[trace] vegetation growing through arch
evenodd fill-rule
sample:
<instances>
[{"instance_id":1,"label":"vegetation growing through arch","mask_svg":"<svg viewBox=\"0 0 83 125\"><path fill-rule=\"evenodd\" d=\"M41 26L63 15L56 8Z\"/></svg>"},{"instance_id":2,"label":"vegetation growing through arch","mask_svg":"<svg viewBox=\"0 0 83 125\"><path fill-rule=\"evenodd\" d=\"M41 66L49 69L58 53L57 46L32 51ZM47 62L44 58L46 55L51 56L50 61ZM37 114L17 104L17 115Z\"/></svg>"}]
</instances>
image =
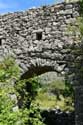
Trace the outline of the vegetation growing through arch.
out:
<instances>
[{"instance_id":1,"label":"vegetation growing through arch","mask_svg":"<svg viewBox=\"0 0 83 125\"><path fill-rule=\"evenodd\" d=\"M19 79L19 75L20 71L18 66L15 64L13 59L6 58L4 62L1 64L0 73L0 80L2 88L0 92L1 92L0 97L1 101L0 107L1 105L1 110L0 121L2 125L21 124L29 124L31 123L33 125L41 125L43 124L41 118L39 108L40 107L35 104L34 106L34 100L37 94L38 86L37 81L33 79L25 80L20 81ZM15 105L13 101L12 103L10 99L7 95L6 96L7 92L11 92L16 93L20 104L21 102L21 97L23 100L21 107L18 111L14 112L12 112L12 107ZM75 72L75 76L78 76L79 79L82 72L83 75L82 62L83 62L82 59L83 58L81 55L79 62L80 63L76 62L74 65ZM82 16L81 16L78 21L78 25L80 33L81 33L81 37L79 38L82 38L83 34L83 20ZM76 46L74 46L74 48L72 50L72 54L80 55L83 51L81 47L81 49ZM14 79L18 81L15 87L15 90L11 85L11 89L9 88L10 84L12 81L12 79ZM66 95L68 91L69 90L66 90ZM29 91L26 89L30 88ZM3 110L5 109L6 111ZM6 62L6 66L5 64ZM80 72L79 70L80 68ZM83 77L82 75L81 77ZM6 85L6 89L5 87ZM4 109L3 107L4 105ZM19 116L19 120L18 118ZM77 60L78 62L78 59ZM20 105L19 106L20 108Z\"/></svg>"},{"instance_id":2,"label":"vegetation growing through arch","mask_svg":"<svg viewBox=\"0 0 83 125\"><path fill-rule=\"evenodd\" d=\"M26 125L24 124L31 125L44 125L44 124L40 115L40 107L41 106L37 105L37 99L36 97L40 87L38 83L38 82L37 78L31 79L20 80L20 70L18 66L13 58L7 57L9 58L4 58L6 59L1 62L0 63L0 124L3 125ZM53 83L53 86L48 86L52 89L57 88L58 92L59 90L59 88L55 86L55 88ZM15 95L18 97L13 100L12 101L11 95ZM66 107L68 108L64 108L67 110L71 109L71 107ZM49 88L46 88L46 92L47 90ZM15 85L13 82L14 79ZM21 99L23 100L21 103ZM58 81L57 84L58 86ZM63 91L64 93L64 88ZM60 96L61 98L61 95ZM20 104L22 105L19 105Z\"/></svg>"},{"instance_id":3,"label":"vegetation growing through arch","mask_svg":"<svg viewBox=\"0 0 83 125\"><path fill-rule=\"evenodd\" d=\"M20 70L18 66L15 62L16 61L12 58L8 57L6 58L2 61L0 63L0 125L26 125L24 124L31 125L29 124L34 125L44 125L44 123L43 123L41 118L40 113L39 107L35 104L33 103L33 99L29 101L31 101L29 108L28 108L25 106L20 109L17 104L17 98L16 98L12 98L12 95L14 95L13 97L15 97L16 94L18 98L19 96L20 98L20 96L17 90L19 89L17 85L15 89L15 87L14 83L16 81L17 81L21 82L19 81L20 75ZM35 91L36 93L35 86L34 86L30 88L32 93L33 95ZM30 94L29 93L28 98L32 98ZM13 83L13 79L14 81ZM24 84L24 81L23 82ZM20 87L21 89L21 86Z\"/></svg>"}]
</instances>

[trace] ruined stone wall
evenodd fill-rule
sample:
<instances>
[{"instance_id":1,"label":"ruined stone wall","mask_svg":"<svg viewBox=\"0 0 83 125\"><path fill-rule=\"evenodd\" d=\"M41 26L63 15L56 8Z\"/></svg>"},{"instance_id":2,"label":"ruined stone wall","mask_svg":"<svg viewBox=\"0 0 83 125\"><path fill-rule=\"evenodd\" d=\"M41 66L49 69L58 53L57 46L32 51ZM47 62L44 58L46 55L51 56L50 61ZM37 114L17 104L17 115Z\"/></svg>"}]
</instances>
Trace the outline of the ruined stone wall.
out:
<instances>
[{"instance_id":1,"label":"ruined stone wall","mask_svg":"<svg viewBox=\"0 0 83 125\"><path fill-rule=\"evenodd\" d=\"M0 60L4 57L8 55L13 55L20 66L23 74L25 74L21 77L30 77L34 74L38 74L38 75L48 71L56 71L57 73L64 74L65 70L67 69L67 65L66 61L73 61L71 57L71 49L67 48L70 46L74 43L76 42L74 38L73 34L69 34L68 29L68 25L75 25L76 19L79 15L79 5L76 3L67 3L69 4L64 3L60 3L60 4L49 6L45 6L35 9L31 9L27 11L23 12L18 12L5 14L0 16ZM83 111L79 108L83 106L83 101L78 99L79 93L77 89L75 89L76 101L76 125L83 125ZM82 95L83 91L81 94Z\"/></svg>"},{"instance_id":2,"label":"ruined stone wall","mask_svg":"<svg viewBox=\"0 0 83 125\"><path fill-rule=\"evenodd\" d=\"M0 58L9 54L14 56L15 57L17 62L20 66L22 70L23 74L24 72L28 72L28 76L34 73L39 74L43 73L47 71L56 71L62 73L64 73L64 68L66 67L65 63L65 59L70 51L69 49L66 49L66 46L70 46L73 42L73 38L74 36L71 37L67 31L68 27L66 27L70 24L75 25L76 17L80 16L79 15L78 11L79 9L79 7L77 3L67 3L69 4L64 3L60 3L60 4L49 6L45 6L35 9L31 9L27 11L23 12L7 13L9 14L1 15L0 18Z\"/></svg>"}]
</instances>

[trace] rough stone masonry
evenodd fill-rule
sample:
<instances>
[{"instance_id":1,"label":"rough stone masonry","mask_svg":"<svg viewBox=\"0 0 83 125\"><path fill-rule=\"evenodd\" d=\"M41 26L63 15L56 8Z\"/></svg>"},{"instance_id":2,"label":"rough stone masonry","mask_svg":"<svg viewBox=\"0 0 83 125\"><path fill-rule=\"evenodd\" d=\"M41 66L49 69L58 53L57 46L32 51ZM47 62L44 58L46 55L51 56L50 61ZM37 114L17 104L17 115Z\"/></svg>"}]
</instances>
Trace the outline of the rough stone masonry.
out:
<instances>
[{"instance_id":1,"label":"rough stone masonry","mask_svg":"<svg viewBox=\"0 0 83 125\"><path fill-rule=\"evenodd\" d=\"M9 14L0 15L0 59L8 55L10 55L14 56L21 69L23 75L22 77L24 78L33 76L35 74L39 75L48 71L56 71L57 73L64 74L64 73L67 68L65 61L70 53L71 51L68 47L75 43L74 37L77 37L68 33L68 25L75 25L76 19L79 15L79 7L78 3L67 3L69 4L64 3L60 3L60 4L49 6L45 6L35 9L31 9L27 11L23 12L7 13ZM83 125L83 113L81 110L79 114L78 110L76 113L76 125ZM79 111L79 99L76 103L77 108Z\"/></svg>"},{"instance_id":2,"label":"rough stone masonry","mask_svg":"<svg viewBox=\"0 0 83 125\"><path fill-rule=\"evenodd\" d=\"M45 72L48 71L53 71L62 72L63 74L63 70L65 67L64 61L66 57L67 53L69 53L69 49L65 49L65 46L68 46L72 44L73 42L73 40L71 36L69 36L69 34L67 30L68 29L67 25L70 24L74 24L76 20L76 17L79 15L78 10L78 4L73 3L69 4L61 3L61 4L50 6L45 6L35 9L31 9L27 11L23 12L20 12L10 13L0 16L0 58L9 54L14 56L15 57L17 62L20 66L22 70L23 73L28 72L30 73L27 75L32 75L32 73L40 74Z\"/></svg>"}]
</instances>

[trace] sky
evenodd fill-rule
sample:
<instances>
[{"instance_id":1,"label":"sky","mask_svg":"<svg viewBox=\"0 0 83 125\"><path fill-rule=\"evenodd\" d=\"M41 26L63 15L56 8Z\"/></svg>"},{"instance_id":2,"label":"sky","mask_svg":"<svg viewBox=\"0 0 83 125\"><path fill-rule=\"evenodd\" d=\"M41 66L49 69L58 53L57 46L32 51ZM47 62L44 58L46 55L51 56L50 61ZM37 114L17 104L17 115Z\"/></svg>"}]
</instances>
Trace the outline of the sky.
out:
<instances>
[{"instance_id":1,"label":"sky","mask_svg":"<svg viewBox=\"0 0 83 125\"><path fill-rule=\"evenodd\" d=\"M34 7L38 7L44 5L51 5L55 3L59 3L63 1L64 0L0 0L0 14L2 14L10 12L23 11Z\"/></svg>"}]
</instances>

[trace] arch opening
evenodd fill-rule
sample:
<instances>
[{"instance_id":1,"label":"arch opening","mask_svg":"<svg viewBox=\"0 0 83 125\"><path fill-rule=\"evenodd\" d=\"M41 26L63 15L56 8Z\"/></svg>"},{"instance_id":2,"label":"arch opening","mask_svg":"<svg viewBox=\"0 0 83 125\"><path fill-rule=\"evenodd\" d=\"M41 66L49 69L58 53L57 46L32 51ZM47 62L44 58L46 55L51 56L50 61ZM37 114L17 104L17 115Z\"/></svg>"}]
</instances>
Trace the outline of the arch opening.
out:
<instances>
[{"instance_id":1,"label":"arch opening","mask_svg":"<svg viewBox=\"0 0 83 125\"><path fill-rule=\"evenodd\" d=\"M21 80L26 79L34 78L33 79L36 77L38 78L38 84L40 84L40 88L38 89L42 89L41 90L37 99L37 101L38 99L40 103L41 101L41 108L43 105L44 104L42 103L43 101L45 106L47 104L51 105L46 108L50 107L55 108L59 107L57 108L62 108L61 110L67 111L65 110L74 111L74 95L73 86L70 85L70 82L69 84L65 76L66 75L63 75L59 73L56 71L54 71L53 67L47 66L43 66L45 67L32 67L26 72L21 76ZM48 97L47 101L48 102L44 102L47 100L46 99L44 101L44 98L46 98L46 96ZM48 101L49 100L49 96L51 100L53 98L55 99L53 100ZM56 101L57 103L57 104L55 103ZM42 99L39 99L40 98Z\"/></svg>"},{"instance_id":2,"label":"arch opening","mask_svg":"<svg viewBox=\"0 0 83 125\"><path fill-rule=\"evenodd\" d=\"M47 72L54 71L54 68L51 66L40 66L42 67L38 66L34 67L35 66L31 66L28 70L29 71L27 71L23 74L21 75L21 79L26 79L31 78L35 76L37 76L43 74Z\"/></svg>"}]
</instances>

